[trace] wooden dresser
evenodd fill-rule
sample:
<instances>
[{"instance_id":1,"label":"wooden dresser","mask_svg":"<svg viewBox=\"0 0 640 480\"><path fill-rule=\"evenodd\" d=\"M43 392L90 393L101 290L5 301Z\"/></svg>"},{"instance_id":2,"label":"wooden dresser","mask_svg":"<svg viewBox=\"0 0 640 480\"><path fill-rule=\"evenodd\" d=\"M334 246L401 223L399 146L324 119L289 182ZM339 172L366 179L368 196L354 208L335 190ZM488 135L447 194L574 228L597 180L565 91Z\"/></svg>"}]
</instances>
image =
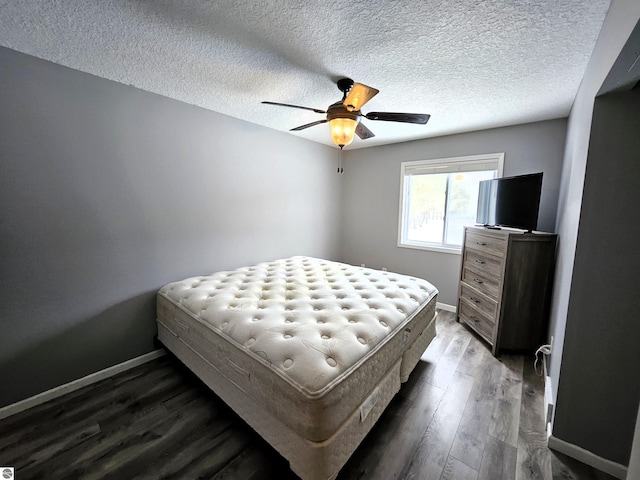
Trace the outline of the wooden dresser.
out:
<instances>
[{"instance_id":1,"label":"wooden dresser","mask_svg":"<svg viewBox=\"0 0 640 480\"><path fill-rule=\"evenodd\" d=\"M546 338L555 261L556 235L544 233L525 233L521 230L507 229L490 229L482 227L465 227L457 309L458 321L464 322L490 344L494 355L503 350L533 351L546 342Z\"/></svg>"}]
</instances>

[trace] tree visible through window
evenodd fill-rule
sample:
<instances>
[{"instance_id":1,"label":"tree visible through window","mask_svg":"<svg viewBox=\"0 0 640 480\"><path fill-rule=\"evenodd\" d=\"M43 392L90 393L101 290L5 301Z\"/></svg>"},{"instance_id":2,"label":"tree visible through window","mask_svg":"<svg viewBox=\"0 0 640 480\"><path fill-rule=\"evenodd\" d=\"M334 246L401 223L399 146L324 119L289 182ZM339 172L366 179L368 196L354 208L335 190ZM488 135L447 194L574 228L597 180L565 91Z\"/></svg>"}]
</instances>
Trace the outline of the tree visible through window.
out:
<instances>
[{"instance_id":1,"label":"tree visible through window","mask_svg":"<svg viewBox=\"0 0 640 480\"><path fill-rule=\"evenodd\" d=\"M431 248L455 251L459 251L462 243L463 226L475 224L479 181L495 178L502 174L503 153L478 156L415 162L406 162L402 164L402 193L400 209L399 245L420 248Z\"/></svg>"}]
</instances>

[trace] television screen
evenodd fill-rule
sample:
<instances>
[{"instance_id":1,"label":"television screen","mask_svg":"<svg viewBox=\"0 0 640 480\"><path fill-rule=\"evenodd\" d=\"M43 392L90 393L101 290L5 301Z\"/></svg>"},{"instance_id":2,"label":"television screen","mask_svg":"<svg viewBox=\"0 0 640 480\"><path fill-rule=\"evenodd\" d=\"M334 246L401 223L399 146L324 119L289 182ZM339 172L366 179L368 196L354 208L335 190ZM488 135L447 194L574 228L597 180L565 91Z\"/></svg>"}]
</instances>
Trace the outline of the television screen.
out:
<instances>
[{"instance_id":1,"label":"television screen","mask_svg":"<svg viewBox=\"0 0 640 480\"><path fill-rule=\"evenodd\" d=\"M476 223L488 226L502 226L518 228L530 231L535 230L537 226L538 215L543 173L539 173L494 179L480 182Z\"/></svg>"}]
</instances>

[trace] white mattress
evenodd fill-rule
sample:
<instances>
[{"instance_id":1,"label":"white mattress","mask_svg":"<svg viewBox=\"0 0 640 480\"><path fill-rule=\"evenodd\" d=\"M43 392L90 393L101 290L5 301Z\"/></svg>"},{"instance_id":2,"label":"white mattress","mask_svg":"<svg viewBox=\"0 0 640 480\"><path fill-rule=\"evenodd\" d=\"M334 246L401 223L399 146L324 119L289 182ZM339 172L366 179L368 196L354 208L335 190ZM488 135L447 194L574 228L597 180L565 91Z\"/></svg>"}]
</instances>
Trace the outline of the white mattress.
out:
<instances>
[{"instance_id":1,"label":"white mattress","mask_svg":"<svg viewBox=\"0 0 640 480\"><path fill-rule=\"evenodd\" d=\"M272 422L280 422L298 437L311 442L325 442L335 436L358 413L362 422L377 405L381 380L397 386L384 401L385 406L399 387L399 376L404 381L434 334L421 335L433 322L437 289L426 280L308 257L294 257L207 276L195 277L166 285L158 293L158 328L172 346L184 343L205 364L216 370L215 375L231 383L241 395L234 394L234 402L240 402L243 395L254 405L259 405Z\"/></svg>"}]
</instances>

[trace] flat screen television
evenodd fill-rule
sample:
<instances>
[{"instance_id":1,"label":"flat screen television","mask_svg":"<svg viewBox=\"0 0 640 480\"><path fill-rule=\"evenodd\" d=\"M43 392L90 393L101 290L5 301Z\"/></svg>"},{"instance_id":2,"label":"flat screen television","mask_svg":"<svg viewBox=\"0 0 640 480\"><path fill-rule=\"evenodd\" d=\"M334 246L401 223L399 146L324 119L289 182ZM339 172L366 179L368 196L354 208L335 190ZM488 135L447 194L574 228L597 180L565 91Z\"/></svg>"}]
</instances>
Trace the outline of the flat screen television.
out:
<instances>
[{"instance_id":1,"label":"flat screen television","mask_svg":"<svg viewBox=\"0 0 640 480\"><path fill-rule=\"evenodd\" d=\"M517 228L529 231L535 230L537 226L543 172L531 174L480 181L479 190L476 223L489 227L497 227L501 226Z\"/></svg>"}]
</instances>

